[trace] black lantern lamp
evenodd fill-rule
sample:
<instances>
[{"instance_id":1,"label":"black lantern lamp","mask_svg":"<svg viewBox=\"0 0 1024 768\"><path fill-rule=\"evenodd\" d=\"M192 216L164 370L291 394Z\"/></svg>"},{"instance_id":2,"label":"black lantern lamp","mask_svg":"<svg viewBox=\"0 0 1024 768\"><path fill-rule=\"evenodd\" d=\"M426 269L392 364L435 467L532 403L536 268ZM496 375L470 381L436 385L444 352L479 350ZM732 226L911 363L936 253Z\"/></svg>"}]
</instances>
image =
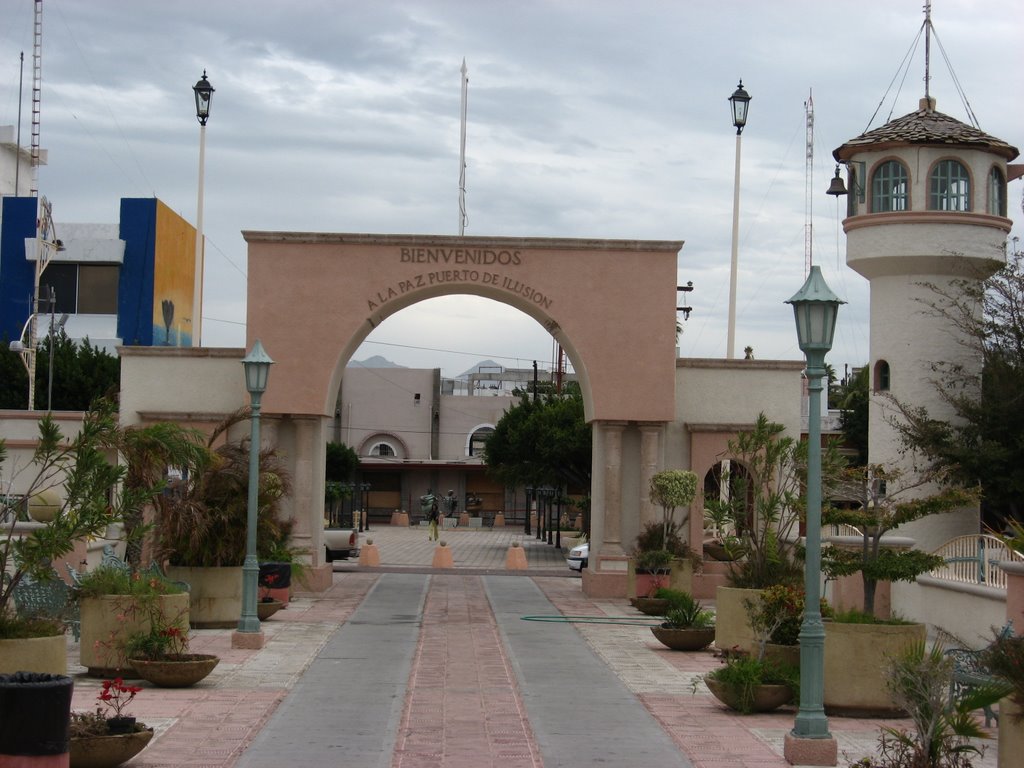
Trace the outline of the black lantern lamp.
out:
<instances>
[{"instance_id":1,"label":"black lantern lamp","mask_svg":"<svg viewBox=\"0 0 1024 768\"><path fill-rule=\"evenodd\" d=\"M196 109L196 116L201 126L205 126L208 119L212 98L212 94L215 90L207 79L205 68L202 77L193 87L195 97Z\"/></svg>"},{"instance_id":2,"label":"black lantern lamp","mask_svg":"<svg viewBox=\"0 0 1024 768\"><path fill-rule=\"evenodd\" d=\"M749 104L751 97L747 91L743 87L741 79L737 88L729 98L731 107L733 124L737 130L737 135L741 134L746 124Z\"/></svg>"}]
</instances>

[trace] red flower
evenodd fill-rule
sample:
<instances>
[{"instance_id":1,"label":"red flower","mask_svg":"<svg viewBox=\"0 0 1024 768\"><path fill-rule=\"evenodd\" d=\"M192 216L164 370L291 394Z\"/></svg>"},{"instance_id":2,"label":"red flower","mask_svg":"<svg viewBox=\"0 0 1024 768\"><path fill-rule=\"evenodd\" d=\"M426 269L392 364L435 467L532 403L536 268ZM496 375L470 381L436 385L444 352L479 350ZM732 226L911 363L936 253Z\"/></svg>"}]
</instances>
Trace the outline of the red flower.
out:
<instances>
[{"instance_id":1,"label":"red flower","mask_svg":"<svg viewBox=\"0 0 1024 768\"><path fill-rule=\"evenodd\" d=\"M102 689L96 698L115 711L113 717L123 717L123 711L127 706L143 688L137 686L125 685L123 679L119 677L112 680L103 680Z\"/></svg>"}]
</instances>

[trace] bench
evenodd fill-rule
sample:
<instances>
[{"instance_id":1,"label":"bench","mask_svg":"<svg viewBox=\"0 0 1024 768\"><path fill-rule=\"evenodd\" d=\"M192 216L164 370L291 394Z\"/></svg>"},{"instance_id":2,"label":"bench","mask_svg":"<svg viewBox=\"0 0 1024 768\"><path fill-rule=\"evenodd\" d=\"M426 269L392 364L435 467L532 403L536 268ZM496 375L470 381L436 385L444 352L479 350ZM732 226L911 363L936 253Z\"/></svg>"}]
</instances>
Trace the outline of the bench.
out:
<instances>
[{"instance_id":1,"label":"bench","mask_svg":"<svg viewBox=\"0 0 1024 768\"><path fill-rule=\"evenodd\" d=\"M61 579L57 571L53 570L48 579L36 581L27 575L23 576L12 592L17 613L24 616L37 616L62 622L71 630L76 643L80 637L80 627L79 606L71 587Z\"/></svg>"},{"instance_id":2,"label":"bench","mask_svg":"<svg viewBox=\"0 0 1024 768\"><path fill-rule=\"evenodd\" d=\"M960 699L968 690L974 687L1001 682L993 678L983 663L983 656L986 649L977 650L958 648L946 650L945 655L951 659L954 666L952 679L950 685L950 695L952 700ZM998 638L1003 639L1014 636L1012 619L998 631ZM993 720L998 723L998 715L988 706L984 706L985 724L988 728Z\"/></svg>"},{"instance_id":3,"label":"bench","mask_svg":"<svg viewBox=\"0 0 1024 768\"><path fill-rule=\"evenodd\" d=\"M131 566L115 553L112 545L104 545L99 567L116 569L131 573ZM167 577L162 568L157 562L152 562L147 568L139 571L141 578L157 578L163 581L173 584L186 592L190 592L190 586L187 582L171 580ZM74 587L79 587L86 571L78 571L67 563L67 568Z\"/></svg>"}]
</instances>

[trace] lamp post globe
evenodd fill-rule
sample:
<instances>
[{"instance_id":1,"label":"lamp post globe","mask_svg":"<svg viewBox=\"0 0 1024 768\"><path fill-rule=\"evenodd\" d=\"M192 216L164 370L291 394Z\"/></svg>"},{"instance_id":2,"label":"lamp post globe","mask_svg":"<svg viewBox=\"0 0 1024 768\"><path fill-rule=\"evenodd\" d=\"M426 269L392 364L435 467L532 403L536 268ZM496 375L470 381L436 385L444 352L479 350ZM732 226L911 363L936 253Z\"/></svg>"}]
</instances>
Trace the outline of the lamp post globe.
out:
<instances>
[{"instance_id":1,"label":"lamp post globe","mask_svg":"<svg viewBox=\"0 0 1024 768\"><path fill-rule=\"evenodd\" d=\"M215 91L208 79L204 68L202 77L193 87L197 118L201 126L205 126L209 117L210 108L212 103L212 95Z\"/></svg>"},{"instance_id":2,"label":"lamp post globe","mask_svg":"<svg viewBox=\"0 0 1024 768\"><path fill-rule=\"evenodd\" d=\"M741 134L746 124L749 107L749 103L752 97L749 94L743 87L742 80L740 80L737 88L729 98L733 124L737 130L737 134Z\"/></svg>"}]
</instances>

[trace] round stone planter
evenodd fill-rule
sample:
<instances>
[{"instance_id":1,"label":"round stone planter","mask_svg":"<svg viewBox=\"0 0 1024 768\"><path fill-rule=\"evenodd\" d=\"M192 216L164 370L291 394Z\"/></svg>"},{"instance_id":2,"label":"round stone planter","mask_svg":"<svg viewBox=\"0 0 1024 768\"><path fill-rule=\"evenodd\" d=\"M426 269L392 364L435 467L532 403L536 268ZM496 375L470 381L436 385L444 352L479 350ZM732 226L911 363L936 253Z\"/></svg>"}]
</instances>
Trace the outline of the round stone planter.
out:
<instances>
[{"instance_id":1,"label":"round stone planter","mask_svg":"<svg viewBox=\"0 0 1024 768\"><path fill-rule=\"evenodd\" d=\"M92 598L82 598L80 602L81 633L79 647L79 659L82 666L86 667L90 676L103 677L131 676L133 671L123 653L123 645L131 634L138 632L145 633L149 631L150 623L145 611L139 609L137 599L126 595L106 595ZM182 615L187 623L190 619L190 599L187 593L152 597L158 602L160 612L169 622Z\"/></svg>"},{"instance_id":2,"label":"round stone planter","mask_svg":"<svg viewBox=\"0 0 1024 768\"><path fill-rule=\"evenodd\" d=\"M170 688L188 687L202 680L209 675L219 662L219 658L215 655L203 654L188 654L175 659L149 660L134 659L130 660L139 677L159 687Z\"/></svg>"},{"instance_id":3,"label":"round stone planter","mask_svg":"<svg viewBox=\"0 0 1024 768\"><path fill-rule=\"evenodd\" d=\"M769 712L792 701L792 692L787 685L762 685L755 690L753 700L750 708L751 712ZM716 680L705 677L704 681L711 692L717 699L730 708L742 712L741 699L739 692L731 686L722 683Z\"/></svg>"},{"instance_id":4,"label":"round stone planter","mask_svg":"<svg viewBox=\"0 0 1024 768\"><path fill-rule=\"evenodd\" d=\"M262 601L257 602L257 614L260 621L264 621L268 619L284 607L284 604L280 601L276 600L266 601Z\"/></svg>"},{"instance_id":5,"label":"round stone planter","mask_svg":"<svg viewBox=\"0 0 1024 768\"><path fill-rule=\"evenodd\" d=\"M663 616L668 608L669 601L667 599L644 597L635 597L630 599L631 605L645 615L654 616Z\"/></svg>"},{"instance_id":6,"label":"round stone planter","mask_svg":"<svg viewBox=\"0 0 1024 768\"><path fill-rule=\"evenodd\" d=\"M113 768L131 759L145 748L153 736L153 728L143 728L132 733L117 735L109 735L74 738L70 739L70 768Z\"/></svg>"},{"instance_id":7,"label":"round stone planter","mask_svg":"<svg viewBox=\"0 0 1024 768\"><path fill-rule=\"evenodd\" d=\"M237 626L242 608L242 567L195 567L171 566L166 569L169 579L184 581L190 585L189 601L190 623L193 628L232 628Z\"/></svg>"},{"instance_id":8,"label":"round stone planter","mask_svg":"<svg viewBox=\"0 0 1024 768\"><path fill-rule=\"evenodd\" d=\"M686 558L675 558L665 570L657 573L651 573L643 570L637 571L634 558L630 557L627 564L627 597L631 598L648 596L659 587L666 587L686 592L692 592L693 584L693 567L691 561Z\"/></svg>"},{"instance_id":9,"label":"round stone planter","mask_svg":"<svg viewBox=\"0 0 1024 768\"><path fill-rule=\"evenodd\" d=\"M727 549L723 543L715 541L708 541L703 544L703 550L706 555L715 561L726 562L731 562L736 559Z\"/></svg>"},{"instance_id":10,"label":"round stone planter","mask_svg":"<svg viewBox=\"0 0 1024 768\"><path fill-rule=\"evenodd\" d=\"M664 645L672 650L685 651L698 651L708 646L714 640L715 632L714 628L670 628L662 626L650 628L655 637Z\"/></svg>"},{"instance_id":11,"label":"round stone planter","mask_svg":"<svg viewBox=\"0 0 1024 768\"><path fill-rule=\"evenodd\" d=\"M853 624L825 621L824 673L824 706L828 714L867 717L886 717L903 714L887 690L885 675L888 660L895 657L916 643L923 643L926 638L926 626L922 624L889 625L885 624Z\"/></svg>"},{"instance_id":12,"label":"round stone planter","mask_svg":"<svg viewBox=\"0 0 1024 768\"><path fill-rule=\"evenodd\" d=\"M11 674L20 671L65 675L67 671L67 641L64 634L45 637L0 640L0 674Z\"/></svg>"}]
</instances>

